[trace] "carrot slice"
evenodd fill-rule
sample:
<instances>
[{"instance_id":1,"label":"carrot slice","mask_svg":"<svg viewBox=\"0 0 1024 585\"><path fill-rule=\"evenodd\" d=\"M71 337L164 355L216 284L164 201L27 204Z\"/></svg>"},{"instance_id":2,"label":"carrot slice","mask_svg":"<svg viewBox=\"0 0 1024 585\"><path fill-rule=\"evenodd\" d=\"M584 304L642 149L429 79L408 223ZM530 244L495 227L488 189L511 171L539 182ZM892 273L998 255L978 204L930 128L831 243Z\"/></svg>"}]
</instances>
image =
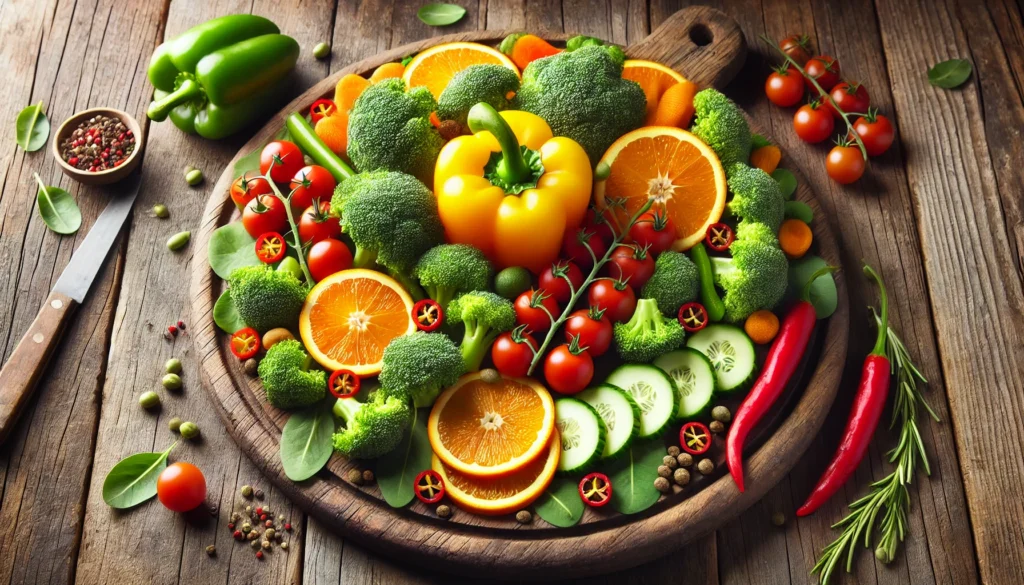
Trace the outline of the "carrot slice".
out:
<instances>
[{"instance_id":1,"label":"carrot slice","mask_svg":"<svg viewBox=\"0 0 1024 585\"><path fill-rule=\"evenodd\" d=\"M342 77L336 85L334 101L340 112L348 112L352 107L357 99L371 83L361 76L354 74L349 74Z\"/></svg>"},{"instance_id":2,"label":"carrot slice","mask_svg":"<svg viewBox=\"0 0 1024 585\"><path fill-rule=\"evenodd\" d=\"M776 169L781 159L781 150L776 146L770 144L754 149L750 156L750 162L751 166L758 168L769 174L773 173Z\"/></svg>"},{"instance_id":3,"label":"carrot slice","mask_svg":"<svg viewBox=\"0 0 1024 585\"><path fill-rule=\"evenodd\" d=\"M394 78L401 78L403 75L406 67L399 62L393 62L381 65L374 71L369 80L371 84L377 83L385 79Z\"/></svg>"},{"instance_id":4,"label":"carrot slice","mask_svg":"<svg viewBox=\"0 0 1024 585\"><path fill-rule=\"evenodd\" d=\"M694 113L693 98L696 92L696 85L688 79L670 86L661 96L657 105L652 125L685 128L689 126Z\"/></svg>"}]
</instances>

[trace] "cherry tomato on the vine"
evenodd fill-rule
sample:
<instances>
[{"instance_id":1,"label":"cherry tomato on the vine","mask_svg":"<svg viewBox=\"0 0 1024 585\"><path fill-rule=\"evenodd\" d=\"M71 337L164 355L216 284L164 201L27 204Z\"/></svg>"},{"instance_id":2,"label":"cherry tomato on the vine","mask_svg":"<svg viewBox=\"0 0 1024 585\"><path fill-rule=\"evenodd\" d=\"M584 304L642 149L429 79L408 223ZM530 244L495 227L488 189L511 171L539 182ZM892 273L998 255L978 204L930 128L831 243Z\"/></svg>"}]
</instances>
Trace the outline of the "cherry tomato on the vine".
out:
<instances>
[{"instance_id":1,"label":"cherry tomato on the vine","mask_svg":"<svg viewBox=\"0 0 1024 585\"><path fill-rule=\"evenodd\" d=\"M574 262L563 260L558 260L546 269L539 277L539 288L549 293L560 305L569 301L573 291L578 291L584 280L584 274ZM573 283L570 291L569 282Z\"/></svg>"},{"instance_id":2,"label":"cherry tomato on the vine","mask_svg":"<svg viewBox=\"0 0 1024 585\"><path fill-rule=\"evenodd\" d=\"M199 468L188 462L176 462L166 467L159 475L157 481L157 495L160 502L169 509L175 512L187 512L196 508L204 502L207 491L206 480Z\"/></svg>"},{"instance_id":3,"label":"cherry tomato on the vine","mask_svg":"<svg viewBox=\"0 0 1024 585\"><path fill-rule=\"evenodd\" d=\"M609 349L613 336L613 327L611 322L601 309L579 309L571 314L565 323L564 329L566 339L569 343L574 338L578 338L578 342L591 356L596 357L602 355Z\"/></svg>"},{"instance_id":4,"label":"cherry tomato on the vine","mask_svg":"<svg viewBox=\"0 0 1024 585\"><path fill-rule=\"evenodd\" d=\"M649 253L658 254L671 248L675 241L677 236L674 224L663 209L660 208L643 213L629 229L629 236L635 244L648 247Z\"/></svg>"},{"instance_id":5,"label":"cherry tomato on the vine","mask_svg":"<svg viewBox=\"0 0 1024 585\"><path fill-rule=\"evenodd\" d=\"M824 55L819 55L808 60L804 67L805 73L814 78L825 91L830 91L840 80L840 65L838 61L830 56ZM812 94L817 95L817 90L814 85L810 80L805 79L805 83Z\"/></svg>"},{"instance_id":6,"label":"cherry tomato on the vine","mask_svg":"<svg viewBox=\"0 0 1024 585\"><path fill-rule=\"evenodd\" d=\"M561 256L569 260L582 268L590 268L594 263L595 258L600 260L607 251L607 246L602 238L594 229L583 228L566 230L563 240Z\"/></svg>"},{"instance_id":7,"label":"cherry tomato on the vine","mask_svg":"<svg viewBox=\"0 0 1024 585\"><path fill-rule=\"evenodd\" d=\"M261 174L268 176L277 184L287 184L304 165L303 155L298 146L289 141L273 141L266 145L262 151L260 158L260 170Z\"/></svg>"},{"instance_id":8,"label":"cherry tomato on the vine","mask_svg":"<svg viewBox=\"0 0 1024 585\"><path fill-rule=\"evenodd\" d=\"M806 35L791 35L780 41L779 46L786 54L800 65L804 66L810 57L810 38Z\"/></svg>"},{"instance_id":9,"label":"cherry tomato on the vine","mask_svg":"<svg viewBox=\"0 0 1024 585\"><path fill-rule=\"evenodd\" d=\"M842 111L848 114L854 114L858 113L863 114L867 112L870 104L870 98L866 89L863 85L856 83L852 84L848 82L844 81L837 84L830 92L831 98ZM838 111L833 108L831 102L827 102L826 105L836 118L841 117Z\"/></svg>"},{"instance_id":10,"label":"cherry tomato on the vine","mask_svg":"<svg viewBox=\"0 0 1024 585\"><path fill-rule=\"evenodd\" d=\"M557 319L560 313L559 305L549 293L542 289L531 289L519 295L514 302L517 324L525 325L528 331L535 334L539 334L548 330L552 323L552 319Z\"/></svg>"},{"instance_id":11,"label":"cherry tomato on the vine","mask_svg":"<svg viewBox=\"0 0 1024 585\"><path fill-rule=\"evenodd\" d=\"M611 211L602 210L598 210L594 208L590 208L587 213L583 226L586 230L595 232L607 246L611 244L615 235L612 226L605 222L602 218L607 216L614 226L614 221L610 216Z\"/></svg>"},{"instance_id":12,"label":"cherry tomato on the vine","mask_svg":"<svg viewBox=\"0 0 1024 585\"><path fill-rule=\"evenodd\" d=\"M289 184L289 188L293 191L291 198L292 208L298 210L307 209L316 199L326 203L331 200L336 185L336 181L331 173L321 166L311 165L302 168L294 175Z\"/></svg>"},{"instance_id":13,"label":"cherry tomato on the vine","mask_svg":"<svg viewBox=\"0 0 1024 585\"><path fill-rule=\"evenodd\" d=\"M253 238L257 238L264 233L271 232L284 233L288 231L288 222L285 204L276 195L259 195L251 200L246 206L242 214L242 222L245 229Z\"/></svg>"},{"instance_id":14,"label":"cherry tomato on the vine","mask_svg":"<svg viewBox=\"0 0 1024 585\"><path fill-rule=\"evenodd\" d=\"M834 146L827 156L826 169L830 177L837 182L843 184L849 184L858 180L866 170L866 162L860 149L844 140Z\"/></svg>"},{"instance_id":15,"label":"cherry tomato on the vine","mask_svg":"<svg viewBox=\"0 0 1024 585\"><path fill-rule=\"evenodd\" d=\"M337 238L341 236L340 219L329 216L330 204L326 201L319 201L319 209L311 205L304 210L299 218L298 227L300 238L304 243L310 242L315 243L330 238Z\"/></svg>"},{"instance_id":16,"label":"cherry tomato on the vine","mask_svg":"<svg viewBox=\"0 0 1024 585\"><path fill-rule=\"evenodd\" d=\"M351 252L345 244L339 240L329 238L316 243L309 249L307 261L309 270L313 280L318 282L331 275L351 267L353 260Z\"/></svg>"},{"instance_id":17,"label":"cherry tomato on the vine","mask_svg":"<svg viewBox=\"0 0 1024 585\"><path fill-rule=\"evenodd\" d=\"M525 326L521 325L511 331L503 333L496 339L491 349L491 357L495 367L503 376L512 377L526 377L538 345L535 339L525 330Z\"/></svg>"},{"instance_id":18,"label":"cherry tomato on the vine","mask_svg":"<svg viewBox=\"0 0 1024 585\"><path fill-rule=\"evenodd\" d=\"M809 143L817 143L828 139L833 132L835 123L830 109L824 107L817 101L813 101L800 107L794 116L793 124L794 130L800 139Z\"/></svg>"},{"instance_id":19,"label":"cherry tomato on the vine","mask_svg":"<svg viewBox=\"0 0 1024 585\"><path fill-rule=\"evenodd\" d=\"M557 346L549 352L545 359L544 372L549 388L563 394L575 394L585 389L590 383L593 377L594 371L593 358L578 343L578 339L570 343Z\"/></svg>"},{"instance_id":20,"label":"cherry tomato on the vine","mask_svg":"<svg viewBox=\"0 0 1024 585\"><path fill-rule=\"evenodd\" d=\"M592 284L588 292L588 301L590 306L604 311L608 319L614 322L624 322L629 320L635 311L637 302L633 289L626 283L605 278L597 280Z\"/></svg>"},{"instance_id":21,"label":"cherry tomato on the vine","mask_svg":"<svg viewBox=\"0 0 1024 585\"><path fill-rule=\"evenodd\" d=\"M869 156L878 156L887 151L894 141L894 128L887 117L872 109L866 116L858 118L854 124L854 129L861 139Z\"/></svg>"},{"instance_id":22,"label":"cherry tomato on the vine","mask_svg":"<svg viewBox=\"0 0 1024 585\"><path fill-rule=\"evenodd\" d=\"M272 190L268 182L255 171L248 171L238 178L233 182L230 191L230 195L234 203L239 209L243 209L251 200L260 195L271 194Z\"/></svg>"},{"instance_id":23,"label":"cherry tomato on the vine","mask_svg":"<svg viewBox=\"0 0 1024 585\"><path fill-rule=\"evenodd\" d=\"M609 257L608 272L611 277L627 282L631 287L637 289L643 286L653 275L655 268L654 259L648 248L634 244L632 245L618 245Z\"/></svg>"},{"instance_id":24,"label":"cherry tomato on the vine","mask_svg":"<svg viewBox=\"0 0 1024 585\"><path fill-rule=\"evenodd\" d=\"M773 104L782 107L788 107L793 106L800 102L804 94L803 76L793 67L780 68L769 75L765 85L765 91L768 98Z\"/></svg>"}]
</instances>

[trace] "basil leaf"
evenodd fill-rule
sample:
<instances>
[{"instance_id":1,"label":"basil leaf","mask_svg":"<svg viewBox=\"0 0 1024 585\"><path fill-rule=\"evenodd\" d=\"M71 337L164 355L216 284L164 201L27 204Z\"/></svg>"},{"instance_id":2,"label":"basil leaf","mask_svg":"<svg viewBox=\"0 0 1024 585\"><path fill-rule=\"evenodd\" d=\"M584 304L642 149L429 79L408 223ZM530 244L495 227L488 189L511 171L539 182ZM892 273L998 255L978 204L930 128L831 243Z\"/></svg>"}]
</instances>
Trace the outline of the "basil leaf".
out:
<instances>
[{"instance_id":1,"label":"basil leaf","mask_svg":"<svg viewBox=\"0 0 1024 585\"><path fill-rule=\"evenodd\" d=\"M280 446L280 456L285 473L292 481L303 481L313 476L322 469L329 459L333 451L333 443L332 436L335 430L335 424L332 411L320 405L311 409L296 411L290 416L283 429Z\"/></svg>"},{"instance_id":2,"label":"basil leaf","mask_svg":"<svg viewBox=\"0 0 1024 585\"><path fill-rule=\"evenodd\" d=\"M259 148L244 156L234 163L233 170L233 175L236 180L247 172L254 172L258 174L260 170L260 159L262 148Z\"/></svg>"},{"instance_id":3,"label":"basil leaf","mask_svg":"<svg viewBox=\"0 0 1024 585\"><path fill-rule=\"evenodd\" d=\"M578 483L562 477L556 477L549 487L543 492L534 505L535 512L544 520L557 527L564 528L576 525L581 519L585 509L585 505L579 494Z\"/></svg>"},{"instance_id":4,"label":"basil leaf","mask_svg":"<svg viewBox=\"0 0 1024 585\"><path fill-rule=\"evenodd\" d=\"M792 172L784 168L777 168L771 175L779 185L782 194L784 199L788 200L792 198L797 188L797 181Z\"/></svg>"},{"instance_id":5,"label":"basil leaf","mask_svg":"<svg viewBox=\"0 0 1024 585\"><path fill-rule=\"evenodd\" d=\"M255 252L255 239L250 236L241 222L232 222L215 230L211 237L208 252L209 265L220 278L227 279L236 268L262 264Z\"/></svg>"},{"instance_id":6,"label":"basil leaf","mask_svg":"<svg viewBox=\"0 0 1024 585\"><path fill-rule=\"evenodd\" d=\"M817 278L811 286L808 299L814 308L818 319L823 319L829 317L835 312L838 302L838 294L834 279L832 274L825 274ZM799 297L806 283L815 272L827 265L826 261L817 256L805 256L789 264L787 297L795 299Z\"/></svg>"},{"instance_id":7,"label":"basil leaf","mask_svg":"<svg viewBox=\"0 0 1024 585\"><path fill-rule=\"evenodd\" d=\"M213 311L213 318L217 326L227 333L232 334L246 327L246 325L238 313L229 291L225 290L220 296L216 302Z\"/></svg>"},{"instance_id":8,"label":"basil leaf","mask_svg":"<svg viewBox=\"0 0 1024 585\"><path fill-rule=\"evenodd\" d=\"M466 13L466 9L460 6L454 4L440 3L431 3L420 8L417 14L418 18L427 25L434 26L443 26L452 24L462 19Z\"/></svg>"},{"instance_id":9,"label":"basil leaf","mask_svg":"<svg viewBox=\"0 0 1024 585\"><path fill-rule=\"evenodd\" d=\"M127 457L116 464L107 474L102 489L104 501L111 507L120 509L129 508L144 502L156 495L157 491L157 478L166 467L166 461L170 452L177 443L174 443L164 451L160 453L141 453Z\"/></svg>"},{"instance_id":10,"label":"basil leaf","mask_svg":"<svg viewBox=\"0 0 1024 585\"><path fill-rule=\"evenodd\" d=\"M59 234L67 235L76 233L81 226L82 218L81 213L73 197L66 191L57 187L47 186L43 183L37 172L33 175L39 187L37 195L37 204L41 217L49 229Z\"/></svg>"},{"instance_id":11,"label":"basil leaf","mask_svg":"<svg viewBox=\"0 0 1024 585\"><path fill-rule=\"evenodd\" d=\"M952 89L958 87L968 80L971 74L973 69L971 62L964 59L951 59L937 64L928 71L928 82L934 86L946 89Z\"/></svg>"},{"instance_id":12,"label":"basil leaf","mask_svg":"<svg viewBox=\"0 0 1024 585\"><path fill-rule=\"evenodd\" d=\"M41 100L39 103L24 108L16 118L16 140L18 145L27 152L38 151L46 144L50 130L50 123L43 110L43 104Z\"/></svg>"},{"instance_id":13,"label":"basil leaf","mask_svg":"<svg viewBox=\"0 0 1024 585\"><path fill-rule=\"evenodd\" d=\"M418 412L414 412L414 419L397 448L377 459L376 468L376 480L383 496L389 505L396 508L404 507L414 499L413 481L417 474L431 467L432 453L426 427L427 417Z\"/></svg>"},{"instance_id":14,"label":"basil leaf","mask_svg":"<svg viewBox=\"0 0 1024 585\"><path fill-rule=\"evenodd\" d=\"M658 501L661 494L654 486L654 481L658 477L657 469L664 457L664 445L659 441L635 442L608 475L613 487L610 505L622 514L635 514L647 509Z\"/></svg>"},{"instance_id":15,"label":"basil leaf","mask_svg":"<svg viewBox=\"0 0 1024 585\"><path fill-rule=\"evenodd\" d=\"M784 217L787 219L798 219L808 224L812 224L814 217L814 213L811 207L803 201L791 200L784 203Z\"/></svg>"}]
</instances>

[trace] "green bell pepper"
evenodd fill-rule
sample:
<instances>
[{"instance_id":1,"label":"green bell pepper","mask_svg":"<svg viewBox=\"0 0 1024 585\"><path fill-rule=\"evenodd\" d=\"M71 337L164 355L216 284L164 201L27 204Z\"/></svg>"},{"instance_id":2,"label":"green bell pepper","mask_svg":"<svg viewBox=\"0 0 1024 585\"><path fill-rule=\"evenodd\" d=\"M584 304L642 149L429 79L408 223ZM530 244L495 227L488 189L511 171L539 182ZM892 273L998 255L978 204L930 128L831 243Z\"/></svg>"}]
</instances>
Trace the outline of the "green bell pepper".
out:
<instances>
[{"instance_id":1,"label":"green bell pepper","mask_svg":"<svg viewBox=\"0 0 1024 585\"><path fill-rule=\"evenodd\" d=\"M209 21L158 47L151 60L148 75L156 90L147 114L154 121L170 120L181 130L211 139L224 138L242 129L251 121L279 103L288 89L281 81L293 69L299 54L299 44L290 37L280 34L276 25L264 18L252 15L231 15Z\"/></svg>"}]
</instances>

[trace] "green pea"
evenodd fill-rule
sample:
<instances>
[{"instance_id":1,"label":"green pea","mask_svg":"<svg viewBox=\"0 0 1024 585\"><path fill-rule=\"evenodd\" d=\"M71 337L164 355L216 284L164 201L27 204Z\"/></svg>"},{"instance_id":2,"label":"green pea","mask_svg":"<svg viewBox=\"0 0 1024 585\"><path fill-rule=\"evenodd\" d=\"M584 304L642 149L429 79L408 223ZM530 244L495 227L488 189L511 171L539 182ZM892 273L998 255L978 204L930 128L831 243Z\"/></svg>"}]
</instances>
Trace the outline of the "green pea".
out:
<instances>
[{"instance_id":1,"label":"green pea","mask_svg":"<svg viewBox=\"0 0 1024 585\"><path fill-rule=\"evenodd\" d=\"M175 433L179 432L180 428L183 422L179 417L174 417L168 421L168 427L170 431Z\"/></svg>"},{"instance_id":2,"label":"green pea","mask_svg":"<svg viewBox=\"0 0 1024 585\"><path fill-rule=\"evenodd\" d=\"M790 219L798 219L808 224L812 224L814 217L813 211L809 205L801 201L792 200L785 202L785 218Z\"/></svg>"},{"instance_id":3,"label":"green pea","mask_svg":"<svg viewBox=\"0 0 1024 585\"><path fill-rule=\"evenodd\" d=\"M180 360L176 358L171 358L165 362L165 369L166 373L175 374L180 374L182 370L182 364Z\"/></svg>"},{"instance_id":4,"label":"green pea","mask_svg":"<svg viewBox=\"0 0 1024 585\"><path fill-rule=\"evenodd\" d=\"M313 52L313 56L317 59L323 59L329 56L331 52L331 48L329 44L325 42L321 42L314 47Z\"/></svg>"},{"instance_id":5,"label":"green pea","mask_svg":"<svg viewBox=\"0 0 1024 585\"><path fill-rule=\"evenodd\" d=\"M611 170L610 165L605 162L600 162L595 169L594 174L594 181L602 181L607 179L610 175Z\"/></svg>"},{"instance_id":6,"label":"green pea","mask_svg":"<svg viewBox=\"0 0 1024 585\"><path fill-rule=\"evenodd\" d=\"M166 390L179 390L182 386L182 381L179 375L175 373L167 373L162 379L162 384Z\"/></svg>"},{"instance_id":7,"label":"green pea","mask_svg":"<svg viewBox=\"0 0 1024 585\"><path fill-rule=\"evenodd\" d=\"M184 247L190 241L191 231L183 231L171 236L166 243L167 248L172 251L176 251Z\"/></svg>"},{"instance_id":8,"label":"green pea","mask_svg":"<svg viewBox=\"0 0 1024 585\"><path fill-rule=\"evenodd\" d=\"M164 219L169 217L169 212L167 207L163 204L155 204L152 209L153 214L158 218Z\"/></svg>"},{"instance_id":9,"label":"green pea","mask_svg":"<svg viewBox=\"0 0 1024 585\"><path fill-rule=\"evenodd\" d=\"M185 422L180 425L179 431L181 435L184 439L189 440L199 436L200 432L199 427L195 423L188 421L190 422Z\"/></svg>"},{"instance_id":10,"label":"green pea","mask_svg":"<svg viewBox=\"0 0 1024 585\"><path fill-rule=\"evenodd\" d=\"M293 256L287 256L278 263L277 271L280 271L289 273L296 277L299 281L303 280L304 275L298 261Z\"/></svg>"},{"instance_id":11,"label":"green pea","mask_svg":"<svg viewBox=\"0 0 1024 585\"><path fill-rule=\"evenodd\" d=\"M139 403L142 408L149 409L156 407L160 405L160 399L158 394L153 391L147 391L139 396Z\"/></svg>"},{"instance_id":12,"label":"green pea","mask_svg":"<svg viewBox=\"0 0 1024 585\"><path fill-rule=\"evenodd\" d=\"M516 266L504 268L496 275L494 284L495 292L506 299L513 300L531 287L531 277L529 272L524 267Z\"/></svg>"},{"instance_id":13,"label":"green pea","mask_svg":"<svg viewBox=\"0 0 1024 585\"><path fill-rule=\"evenodd\" d=\"M185 169L185 177L187 184L191 186L195 186L199 184L203 181L204 177L202 171L190 166Z\"/></svg>"}]
</instances>

